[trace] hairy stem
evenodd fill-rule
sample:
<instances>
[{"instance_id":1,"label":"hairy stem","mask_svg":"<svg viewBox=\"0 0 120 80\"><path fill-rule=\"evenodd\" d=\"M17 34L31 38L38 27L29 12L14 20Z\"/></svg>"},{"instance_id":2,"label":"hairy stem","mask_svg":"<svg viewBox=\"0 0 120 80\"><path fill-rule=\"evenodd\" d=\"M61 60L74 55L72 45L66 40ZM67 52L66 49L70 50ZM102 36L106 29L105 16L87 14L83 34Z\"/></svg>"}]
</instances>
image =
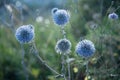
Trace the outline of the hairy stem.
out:
<instances>
[{"instance_id":1,"label":"hairy stem","mask_svg":"<svg viewBox=\"0 0 120 80\"><path fill-rule=\"evenodd\" d=\"M65 73L66 75L65 66L65 55L63 54L62 53L61 58L62 64L61 62L62 65L61 72L63 76L64 80L66 80L66 78Z\"/></svg>"},{"instance_id":2,"label":"hairy stem","mask_svg":"<svg viewBox=\"0 0 120 80\"><path fill-rule=\"evenodd\" d=\"M60 74L55 70L46 63L39 55L39 53L34 42L33 43L33 47L35 50L34 49L34 54L39 61L41 63L54 73L57 75L62 75Z\"/></svg>"},{"instance_id":3,"label":"hairy stem","mask_svg":"<svg viewBox=\"0 0 120 80\"><path fill-rule=\"evenodd\" d=\"M66 38L66 33L63 26L61 26L61 31L62 33L64 38Z\"/></svg>"},{"instance_id":4,"label":"hairy stem","mask_svg":"<svg viewBox=\"0 0 120 80\"><path fill-rule=\"evenodd\" d=\"M23 44L21 44L22 54L22 59L21 63L23 67L24 72L26 80L29 80L29 76L27 72L25 61L24 62L25 53L24 49Z\"/></svg>"},{"instance_id":5,"label":"hairy stem","mask_svg":"<svg viewBox=\"0 0 120 80\"><path fill-rule=\"evenodd\" d=\"M71 75L70 66L70 62L67 63L68 71L68 80L71 80ZM69 57L67 54L67 59L68 61Z\"/></svg>"},{"instance_id":6,"label":"hairy stem","mask_svg":"<svg viewBox=\"0 0 120 80\"><path fill-rule=\"evenodd\" d=\"M89 70L88 65L89 61L86 61L86 72L87 80L89 75Z\"/></svg>"}]
</instances>

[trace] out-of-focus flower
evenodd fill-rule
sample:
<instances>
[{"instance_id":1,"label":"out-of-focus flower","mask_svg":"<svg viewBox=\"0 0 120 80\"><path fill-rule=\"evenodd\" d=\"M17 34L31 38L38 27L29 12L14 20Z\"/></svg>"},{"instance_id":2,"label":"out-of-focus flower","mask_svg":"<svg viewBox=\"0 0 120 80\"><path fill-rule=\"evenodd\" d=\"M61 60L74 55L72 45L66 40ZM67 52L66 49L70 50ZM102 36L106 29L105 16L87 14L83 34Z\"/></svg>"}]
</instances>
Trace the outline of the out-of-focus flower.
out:
<instances>
[{"instance_id":1,"label":"out-of-focus flower","mask_svg":"<svg viewBox=\"0 0 120 80\"><path fill-rule=\"evenodd\" d=\"M22 7L22 3L20 1L16 1L16 4L15 4L17 8L21 8Z\"/></svg>"},{"instance_id":2,"label":"out-of-focus flower","mask_svg":"<svg viewBox=\"0 0 120 80\"><path fill-rule=\"evenodd\" d=\"M92 78L90 76L86 76L84 80L90 80Z\"/></svg>"},{"instance_id":3,"label":"out-of-focus flower","mask_svg":"<svg viewBox=\"0 0 120 80\"><path fill-rule=\"evenodd\" d=\"M36 23L37 22L39 23L43 21L43 17L42 16L38 16L36 19Z\"/></svg>"},{"instance_id":4,"label":"out-of-focus flower","mask_svg":"<svg viewBox=\"0 0 120 80\"><path fill-rule=\"evenodd\" d=\"M90 21L86 23L86 26L90 28L91 29L96 29L99 25L93 21Z\"/></svg>"},{"instance_id":5,"label":"out-of-focus flower","mask_svg":"<svg viewBox=\"0 0 120 80\"><path fill-rule=\"evenodd\" d=\"M73 68L74 73L77 73L78 72L78 68L76 67Z\"/></svg>"},{"instance_id":6,"label":"out-of-focus flower","mask_svg":"<svg viewBox=\"0 0 120 80\"><path fill-rule=\"evenodd\" d=\"M118 19L118 15L117 14L113 12L114 13L110 13L108 16L109 19L114 19L112 20Z\"/></svg>"},{"instance_id":7,"label":"out-of-focus flower","mask_svg":"<svg viewBox=\"0 0 120 80\"><path fill-rule=\"evenodd\" d=\"M45 23L46 25L50 24L50 23L49 19L45 19Z\"/></svg>"},{"instance_id":8,"label":"out-of-focus flower","mask_svg":"<svg viewBox=\"0 0 120 80\"><path fill-rule=\"evenodd\" d=\"M93 19L99 21L101 18L101 14L99 13L94 13L92 17Z\"/></svg>"},{"instance_id":9,"label":"out-of-focus flower","mask_svg":"<svg viewBox=\"0 0 120 80\"><path fill-rule=\"evenodd\" d=\"M55 49L57 53L62 53L66 54L70 52L71 46L71 42L69 40L65 39L60 39L57 43L55 47Z\"/></svg>"}]
</instances>

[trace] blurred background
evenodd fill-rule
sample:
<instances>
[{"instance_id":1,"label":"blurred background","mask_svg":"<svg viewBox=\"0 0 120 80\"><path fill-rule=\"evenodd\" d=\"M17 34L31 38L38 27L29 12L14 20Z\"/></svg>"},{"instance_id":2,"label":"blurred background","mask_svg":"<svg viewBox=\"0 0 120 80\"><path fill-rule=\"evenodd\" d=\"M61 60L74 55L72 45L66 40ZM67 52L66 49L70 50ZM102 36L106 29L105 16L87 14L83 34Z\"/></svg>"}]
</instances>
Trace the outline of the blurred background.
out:
<instances>
[{"instance_id":1,"label":"blurred background","mask_svg":"<svg viewBox=\"0 0 120 80\"><path fill-rule=\"evenodd\" d=\"M120 17L120 10L119 8L120 4L120 0L0 0L0 80L25 80L25 76L21 63L22 58L20 45L15 38L13 29L17 29L19 27L23 25L30 24L34 25L35 29L35 38L34 40L39 51L39 54L45 61L48 64L52 67L59 72L61 71L61 62L60 55L56 53L55 48L56 42L63 37L60 31L61 31L59 26L55 25L52 19L51 10L52 8L57 7L55 8L65 9L69 11L71 16L70 21L65 27L66 34L67 38L71 41L72 45L72 49L70 54L70 58L74 58L75 60L70 63L71 67L71 74L72 80L115 80L120 80L120 22L119 24L120 19L116 20L112 20L112 21L108 19L108 14L114 12L118 14ZM31 55L31 47L28 43L24 45L25 51L25 62L27 67L29 78L29 80L63 80L62 78L58 78L56 79L54 74L48 69L46 68L41 64L39 64L36 58L32 53ZM90 58L90 61L88 65L89 67L89 74L88 79L87 78L85 70L86 70L85 65L85 60L79 56L75 53L75 47L78 42L83 39L88 39L95 43L96 51L95 55Z\"/></svg>"}]
</instances>

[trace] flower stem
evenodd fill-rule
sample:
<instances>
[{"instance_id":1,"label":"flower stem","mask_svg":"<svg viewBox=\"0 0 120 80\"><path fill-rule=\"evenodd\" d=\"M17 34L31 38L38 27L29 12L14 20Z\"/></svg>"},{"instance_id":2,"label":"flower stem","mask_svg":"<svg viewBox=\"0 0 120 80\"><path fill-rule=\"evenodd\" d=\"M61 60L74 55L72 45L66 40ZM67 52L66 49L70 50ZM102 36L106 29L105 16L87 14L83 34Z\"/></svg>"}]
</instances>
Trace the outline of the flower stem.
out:
<instances>
[{"instance_id":1,"label":"flower stem","mask_svg":"<svg viewBox=\"0 0 120 80\"><path fill-rule=\"evenodd\" d=\"M89 75L89 70L88 65L89 61L86 61L86 72L87 80Z\"/></svg>"},{"instance_id":2,"label":"flower stem","mask_svg":"<svg viewBox=\"0 0 120 80\"><path fill-rule=\"evenodd\" d=\"M26 80L29 80L29 75L28 75L25 63L24 59L25 55L25 53L24 49L23 44L21 44L22 54L22 59L21 63L23 67L24 72Z\"/></svg>"},{"instance_id":3,"label":"flower stem","mask_svg":"<svg viewBox=\"0 0 120 80\"><path fill-rule=\"evenodd\" d=\"M13 33L15 33L15 30L14 21L13 17L14 19L14 14L12 12L10 18L11 22L10 27Z\"/></svg>"},{"instance_id":4,"label":"flower stem","mask_svg":"<svg viewBox=\"0 0 120 80\"><path fill-rule=\"evenodd\" d=\"M65 59L64 54L63 55L62 53L61 58L62 64L61 62L62 65L61 72L63 76L64 80L67 80L65 74L66 74L65 67L65 61L64 57Z\"/></svg>"},{"instance_id":5,"label":"flower stem","mask_svg":"<svg viewBox=\"0 0 120 80\"><path fill-rule=\"evenodd\" d=\"M70 62L67 63L68 71L68 80L71 80L71 75L70 66ZM69 57L67 54L67 59L68 61Z\"/></svg>"},{"instance_id":6,"label":"flower stem","mask_svg":"<svg viewBox=\"0 0 120 80\"><path fill-rule=\"evenodd\" d=\"M34 42L33 43L33 47L35 50L34 49L34 54L40 63L41 63L50 70L57 75L62 75L60 74L55 70L48 65L39 55L39 53Z\"/></svg>"},{"instance_id":7,"label":"flower stem","mask_svg":"<svg viewBox=\"0 0 120 80\"><path fill-rule=\"evenodd\" d=\"M64 29L65 28L61 26L62 33L64 38L66 38L66 33Z\"/></svg>"}]
</instances>

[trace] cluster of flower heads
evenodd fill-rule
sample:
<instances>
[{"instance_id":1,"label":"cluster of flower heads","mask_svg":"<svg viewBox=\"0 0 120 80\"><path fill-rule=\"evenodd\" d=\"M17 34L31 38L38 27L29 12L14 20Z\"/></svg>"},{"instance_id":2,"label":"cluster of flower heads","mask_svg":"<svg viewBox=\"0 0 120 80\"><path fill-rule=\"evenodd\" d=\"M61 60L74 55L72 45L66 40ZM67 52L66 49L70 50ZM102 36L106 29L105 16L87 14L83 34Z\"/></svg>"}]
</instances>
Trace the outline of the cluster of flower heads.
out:
<instances>
[{"instance_id":1,"label":"cluster of flower heads","mask_svg":"<svg viewBox=\"0 0 120 80\"><path fill-rule=\"evenodd\" d=\"M24 25L20 27L16 30L15 35L16 39L21 43L23 44L28 43L32 41L34 37L34 27L31 25Z\"/></svg>"},{"instance_id":2,"label":"cluster of flower heads","mask_svg":"<svg viewBox=\"0 0 120 80\"><path fill-rule=\"evenodd\" d=\"M93 42L92 42L89 40L85 40L87 39L81 41L77 44L76 49L77 50L75 50L78 55L84 58L87 58L92 56L95 52L95 48Z\"/></svg>"},{"instance_id":3,"label":"cluster of flower heads","mask_svg":"<svg viewBox=\"0 0 120 80\"><path fill-rule=\"evenodd\" d=\"M20 27L16 30L15 35L16 39L21 43L23 44L28 43L32 41L34 37L34 27L31 25L24 25ZM77 54L85 58L91 57L95 52L95 48L93 43L89 40L83 40L79 42L76 47L76 50L75 50ZM56 8L55 8L51 10L53 11L52 12L53 18L55 23L59 25L64 25L69 21L69 17L70 17L67 11L65 10L60 9ZM65 54L70 52L71 47L71 43L68 39L64 38L64 39L57 40L59 41L56 43L55 49L57 53L65 53Z\"/></svg>"},{"instance_id":4,"label":"cluster of flower heads","mask_svg":"<svg viewBox=\"0 0 120 80\"><path fill-rule=\"evenodd\" d=\"M69 40L65 39L60 39L57 43L55 47L55 49L57 53L65 53L65 54L70 52L71 46L71 42Z\"/></svg>"},{"instance_id":5,"label":"cluster of flower heads","mask_svg":"<svg viewBox=\"0 0 120 80\"><path fill-rule=\"evenodd\" d=\"M70 16L69 12L63 9L53 8L52 11L52 15L54 23L60 26L64 26L65 24L69 22Z\"/></svg>"},{"instance_id":6,"label":"cluster of flower heads","mask_svg":"<svg viewBox=\"0 0 120 80\"><path fill-rule=\"evenodd\" d=\"M118 15L117 14L113 12L114 13L110 13L108 16L108 18L114 20L118 19Z\"/></svg>"}]
</instances>

